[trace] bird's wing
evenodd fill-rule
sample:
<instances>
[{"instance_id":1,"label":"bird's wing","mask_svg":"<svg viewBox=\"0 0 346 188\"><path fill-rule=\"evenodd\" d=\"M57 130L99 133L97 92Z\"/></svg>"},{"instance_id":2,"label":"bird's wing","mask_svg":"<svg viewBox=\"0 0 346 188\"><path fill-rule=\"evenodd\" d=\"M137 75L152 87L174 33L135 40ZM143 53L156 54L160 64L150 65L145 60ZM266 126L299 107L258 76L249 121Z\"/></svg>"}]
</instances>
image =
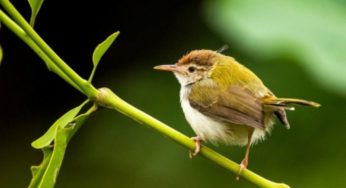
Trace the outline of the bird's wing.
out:
<instances>
[{"instance_id":1,"label":"bird's wing","mask_svg":"<svg viewBox=\"0 0 346 188\"><path fill-rule=\"evenodd\" d=\"M251 91L250 92L247 88L235 85L230 87L226 89L221 89L214 83L210 83L204 84L195 84L191 87L191 91L189 97L189 101L191 106L196 109L203 114L214 119L215 120L234 124L245 125L250 126L255 128L264 129L264 118L263 107L261 101L256 98Z\"/></svg>"}]
</instances>

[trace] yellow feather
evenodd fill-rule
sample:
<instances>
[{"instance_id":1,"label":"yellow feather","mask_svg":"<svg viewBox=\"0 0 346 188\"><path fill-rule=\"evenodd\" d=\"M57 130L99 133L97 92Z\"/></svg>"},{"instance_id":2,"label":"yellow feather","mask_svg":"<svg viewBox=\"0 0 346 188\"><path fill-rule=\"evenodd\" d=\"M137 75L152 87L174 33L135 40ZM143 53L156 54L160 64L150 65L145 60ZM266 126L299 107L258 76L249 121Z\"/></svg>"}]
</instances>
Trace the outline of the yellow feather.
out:
<instances>
[{"instance_id":1,"label":"yellow feather","mask_svg":"<svg viewBox=\"0 0 346 188\"><path fill-rule=\"evenodd\" d=\"M227 56L222 55L217 58L215 63L209 73L209 76L219 84L220 88L226 89L231 86L235 85L247 88L257 97L260 98L268 95L272 97L272 93L265 87L263 83L254 73L244 66L237 62L234 58Z\"/></svg>"}]
</instances>

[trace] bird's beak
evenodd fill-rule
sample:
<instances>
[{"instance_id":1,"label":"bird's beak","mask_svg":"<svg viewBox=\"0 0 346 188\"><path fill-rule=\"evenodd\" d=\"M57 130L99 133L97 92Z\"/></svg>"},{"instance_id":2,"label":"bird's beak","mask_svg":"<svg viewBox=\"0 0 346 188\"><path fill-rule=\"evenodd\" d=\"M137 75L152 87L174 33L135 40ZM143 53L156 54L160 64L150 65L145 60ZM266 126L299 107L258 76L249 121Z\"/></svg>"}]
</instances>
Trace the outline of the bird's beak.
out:
<instances>
[{"instance_id":1,"label":"bird's beak","mask_svg":"<svg viewBox=\"0 0 346 188\"><path fill-rule=\"evenodd\" d=\"M179 67L173 64L174 65L163 65L155 66L154 69L164 71L169 71L179 73L183 73L183 70Z\"/></svg>"}]
</instances>

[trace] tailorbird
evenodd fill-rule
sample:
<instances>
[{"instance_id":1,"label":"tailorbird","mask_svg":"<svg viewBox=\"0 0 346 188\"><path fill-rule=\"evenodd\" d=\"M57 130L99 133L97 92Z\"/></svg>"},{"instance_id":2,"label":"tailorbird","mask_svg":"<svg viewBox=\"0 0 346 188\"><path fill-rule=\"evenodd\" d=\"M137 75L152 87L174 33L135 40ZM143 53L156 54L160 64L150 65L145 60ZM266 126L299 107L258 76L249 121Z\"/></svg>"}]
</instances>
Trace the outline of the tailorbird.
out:
<instances>
[{"instance_id":1,"label":"tailorbird","mask_svg":"<svg viewBox=\"0 0 346 188\"><path fill-rule=\"evenodd\" d=\"M176 64L168 65L160 65L153 68L158 70L169 71L173 72L181 85L180 94L180 101L186 119L193 129L197 136L193 137L196 147L193 153L190 152L190 156L194 156L198 154L200 150L202 141L208 141L212 143L220 143L230 145L246 146L246 153L240 165L240 169L239 173L248 166L249 153L251 145L263 139L272 129L275 116L288 130L290 127L286 114L286 110L294 110L291 104L296 104L317 107L321 106L317 103L300 99L284 98L277 98L252 71L239 63L233 58L211 50L194 50L181 58Z\"/></svg>"}]
</instances>

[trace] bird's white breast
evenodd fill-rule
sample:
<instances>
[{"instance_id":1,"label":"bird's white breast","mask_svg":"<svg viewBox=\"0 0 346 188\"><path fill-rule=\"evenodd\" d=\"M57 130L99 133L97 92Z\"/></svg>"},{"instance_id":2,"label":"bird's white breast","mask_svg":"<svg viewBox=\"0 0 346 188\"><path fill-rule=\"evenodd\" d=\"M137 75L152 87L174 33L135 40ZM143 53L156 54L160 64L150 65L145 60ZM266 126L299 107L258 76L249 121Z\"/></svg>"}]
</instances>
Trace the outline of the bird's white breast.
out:
<instances>
[{"instance_id":1,"label":"bird's white breast","mask_svg":"<svg viewBox=\"0 0 346 188\"><path fill-rule=\"evenodd\" d=\"M229 145L238 145L243 146L247 144L248 136L248 128L243 125L235 125L227 123L223 123L216 121L194 109L190 104L188 97L190 90L190 86L183 86L180 91L180 100L183 111L186 119L196 134L200 137L205 141L209 141L213 143L221 143ZM263 139L265 135L265 131L258 129L256 129L253 135L252 139L252 143L260 139Z\"/></svg>"}]
</instances>

